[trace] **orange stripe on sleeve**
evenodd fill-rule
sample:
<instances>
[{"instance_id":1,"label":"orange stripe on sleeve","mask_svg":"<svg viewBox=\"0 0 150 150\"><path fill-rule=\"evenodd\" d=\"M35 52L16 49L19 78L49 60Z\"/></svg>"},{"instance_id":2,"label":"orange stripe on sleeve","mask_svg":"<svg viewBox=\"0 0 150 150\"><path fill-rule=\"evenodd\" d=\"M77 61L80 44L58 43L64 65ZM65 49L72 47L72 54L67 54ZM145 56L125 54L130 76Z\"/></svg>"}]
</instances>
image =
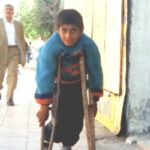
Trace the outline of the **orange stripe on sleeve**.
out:
<instances>
[{"instance_id":1,"label":"orange stripe on sleeve","mask_svg":"<svg viewBox=\"0 0 150 150\"><path fill-rule=\"evenodd\" d=\"M103 95L103 91L99 92L92 92L92 95L98 97L102 97Z\"/></svg>"},{"instance_id":2,"label":"orange stripe on sleeve","mask_svg":"<svg viewBox=\"0 0 150 150\"><path fill-rule=\"evenodd\" d=\"M35 99L38 104L44 105L48 105L52 103L51 99Z\"/></svg>"}]
</instances>

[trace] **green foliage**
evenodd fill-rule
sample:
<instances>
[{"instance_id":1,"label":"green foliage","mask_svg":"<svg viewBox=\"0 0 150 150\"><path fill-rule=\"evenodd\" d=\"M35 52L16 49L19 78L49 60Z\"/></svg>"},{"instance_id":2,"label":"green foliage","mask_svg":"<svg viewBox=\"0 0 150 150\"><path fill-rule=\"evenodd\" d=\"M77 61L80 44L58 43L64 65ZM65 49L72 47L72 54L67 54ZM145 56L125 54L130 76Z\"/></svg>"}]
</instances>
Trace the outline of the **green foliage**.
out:
<instances>
[{"instance_id":1,"label":"green foliage","mask_svg":"<svg viewBox=\"0 0 150 150\"><path fill-rule=\"evenodd\" d=\"M40 35L45 38L47 38L52 34L55 29L55 17L58 12L61 8L61 4L60 0L35 0L34 4L32 5L30 4L29 6L29 1L25 0L22 0L19 6L19 9L16 16L19 20L23 23L24 27L25 34L27 38L34 39L39 35Z\"/></svg>"}]
</instances>

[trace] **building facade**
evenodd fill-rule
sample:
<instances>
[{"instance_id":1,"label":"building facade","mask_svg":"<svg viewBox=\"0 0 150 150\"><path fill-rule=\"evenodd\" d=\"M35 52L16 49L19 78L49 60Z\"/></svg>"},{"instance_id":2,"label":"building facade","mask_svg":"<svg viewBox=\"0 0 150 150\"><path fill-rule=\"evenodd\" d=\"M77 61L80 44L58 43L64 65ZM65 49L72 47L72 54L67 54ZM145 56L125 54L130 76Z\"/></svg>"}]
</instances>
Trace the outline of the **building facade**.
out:
<instances>
[{"instance_id":1,"label":"building facade","mask_svg":"<svg viewBox=\"0 0 150 150\"><path fill-rule=\"evenodd\" d=\"M117 134L123 133L132 134L139 133L150 132L150 116L149 118L150 110L150 89L149 85L150 81L150 67L149 62L150 52L149 48L150 34L149 35L150 27L150 21L148 18L150 14L148 0L116 0L115 3L110 0L81 0L83 1L75 0L63 0L64 8L73 8L78 10L83 16L85 27L85 31L89 36L93 38L99 47L101 55L102 64L104 76L104 96L100 100L98 104L98 112L96 118L99 122L109 129L112 133Z\"/></svg>"}]
</instances>

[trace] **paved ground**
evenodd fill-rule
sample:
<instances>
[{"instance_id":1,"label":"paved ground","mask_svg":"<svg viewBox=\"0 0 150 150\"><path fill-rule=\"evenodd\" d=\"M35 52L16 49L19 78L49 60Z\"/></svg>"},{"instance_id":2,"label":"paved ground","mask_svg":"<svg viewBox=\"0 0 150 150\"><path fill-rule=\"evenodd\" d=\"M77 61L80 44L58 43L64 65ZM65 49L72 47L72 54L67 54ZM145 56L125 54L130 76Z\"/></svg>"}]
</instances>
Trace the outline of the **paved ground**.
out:
<instances>
[{"instance_id":1,"label":"paved ground","mask_svg":"<svg viewBox=\"0 0 150 150\"><path fill-rule=\"evenodd\" d=\"M34 98L35 83L34 82L34 70L30 69L24 69L20 71L20 72L18 85L15 94L14 98L15 100L15 106L8 106L6 105L5 96L5 87L2 91L2 99L0 103L0 150L40 150L40 141L41 129L39 128L36 116L36 113L39 107L39 105L35 103ZM124 138L120 138L113 135L106 129L97 122L95 122L96 124L96 150L140 150L140 147L135 145L136 144L131 145L126 143ZM80 140L73 148L73 150L87 150L87 145L85 133L85 129L84 128L81 134ZM55 144L54 146L54 150L60 150L61 145L59 144ZM149 149L144 149L147 150Z\"/></svg>"}]
</instances>

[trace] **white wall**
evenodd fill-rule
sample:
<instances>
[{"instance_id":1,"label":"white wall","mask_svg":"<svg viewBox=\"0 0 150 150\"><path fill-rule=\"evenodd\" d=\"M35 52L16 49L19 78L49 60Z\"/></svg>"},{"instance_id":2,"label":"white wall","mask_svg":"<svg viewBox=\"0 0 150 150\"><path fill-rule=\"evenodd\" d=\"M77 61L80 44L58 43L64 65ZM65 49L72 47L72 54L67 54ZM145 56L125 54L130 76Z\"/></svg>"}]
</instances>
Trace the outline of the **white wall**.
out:
<instances>
[{"instance_id":1,"label":"white wall","mask_svg":"<svg viewBox=\"0 0 150 150\"><path fill-rule=\"evenodd\" d=\"M129 19L130 17L129 26L128 24L129 29L129 33L128 52L128 58L129 56L128 63L128 72L127 101L128 101L127 108L128 132L135 133L141 133L145 132L150 131L150 9L149 0L130 0L129 4L128 5L130 8Z\"/></svg>"}]
</instances>

